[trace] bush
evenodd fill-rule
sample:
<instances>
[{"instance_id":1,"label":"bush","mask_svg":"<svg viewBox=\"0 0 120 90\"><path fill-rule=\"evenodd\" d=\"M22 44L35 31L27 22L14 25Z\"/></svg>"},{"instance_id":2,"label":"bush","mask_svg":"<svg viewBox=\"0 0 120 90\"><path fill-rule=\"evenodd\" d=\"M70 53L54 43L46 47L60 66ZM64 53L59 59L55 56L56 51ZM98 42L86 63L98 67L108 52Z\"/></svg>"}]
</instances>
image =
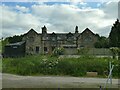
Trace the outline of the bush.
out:
<instances>
[{"instance_id":1,"label":"bush","mask_svg":"<svg viewBox=\"0 0 120 90\"><path fill-rule=\"evenodd\" d=\"M59 48L55 48L53 51L52 56L56 56L63 55L65 50L63 49L65 48L60 47Z\"/></svg>"},{"instance_id":2,"label":"bush","mask_svg":"<svg viewBox=\"0 0 120 90\"><path fill-rule=\"evenodd\" d=\"M3 58L3 62L2 66L3 70L3 73L10 73L22 75L34 75L38 74L51 75L62 75L79 76L85 76L86 74L86 72L98 72L98 75L103 76L106 74L104 72L109 70L109 61L110 61L115 65L113 71L113 75L114 77L118 77L118 70L119 66L118 64L118 60L109 58L100 58L84 56L77 58L60 58L48 56L42 56L36 55L34 56L29 56L21 58Z\"/></svg>"},{"instance_id":3,"label":"bush","mask_svg":"<svg viewBox=\"0 0 120 90\"><path fill-rule=\"evenodd\" d=\"M113 59L116 59L116 57L120 51L118 47L111 47L110 49L113 55Z\"/></svg>"},{"instance_id":4,"label":"bush","mask_svg":"<svg viewBox=\"0 0 120 90\"><path fill-rule=\"evenodd\" d=\"M77 51L79 55L87 55L89 50L89 48L78 48Z\"/></svg>"}]
</instances>

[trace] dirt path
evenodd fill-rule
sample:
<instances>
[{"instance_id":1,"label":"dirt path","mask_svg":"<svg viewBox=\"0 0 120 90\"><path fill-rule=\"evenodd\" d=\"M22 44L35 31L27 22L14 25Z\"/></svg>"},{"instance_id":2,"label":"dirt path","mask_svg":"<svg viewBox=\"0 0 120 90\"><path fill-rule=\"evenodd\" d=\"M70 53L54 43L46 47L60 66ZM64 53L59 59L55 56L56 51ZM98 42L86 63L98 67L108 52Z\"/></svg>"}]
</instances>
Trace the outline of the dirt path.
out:
<instances>
[{"instance_id":1,"label":"dirt path","mask_svg":"<svg viewBox=\"0 0 120 90\"><path fill-rule=\"evenodd\" d=\"M76 77L72 77L64 76L66 77L58 76L21 76L9 74L3 74L2 77L2 82L3 88L99 88L100 84L102 86L104 86L105 81L106 83L106 78L86 78ZM112 89L113 88L118 88L118 79L113 79Z\"/></svg>"}]
</instances>

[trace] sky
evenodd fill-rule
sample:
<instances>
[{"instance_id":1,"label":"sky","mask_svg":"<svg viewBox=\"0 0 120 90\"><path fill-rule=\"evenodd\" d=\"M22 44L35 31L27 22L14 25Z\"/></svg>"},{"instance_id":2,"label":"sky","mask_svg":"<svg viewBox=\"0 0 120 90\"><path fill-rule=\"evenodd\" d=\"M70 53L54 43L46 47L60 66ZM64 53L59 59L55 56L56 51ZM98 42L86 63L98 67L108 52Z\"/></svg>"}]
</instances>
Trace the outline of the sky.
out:
<instances>
[{"instance_id":1,"label":"sky","mask_svg":"<svg viewBox=\"0 0 120 90\"><path fill-rule=\"evenodd\" d=\"M114 0L110 1L103 2L101 1L94 2L79 0L77 3L75 0L69 1L63 1L59 2L55 1L47 2L49 1L37 1L35 2L26 0L25 2L24 0L20 2L16 1L12 0L14 1L7 0L9 1L5 1L1 0L3 1L0 4L0 22L2 26L2 32L0 35L0 37L6 37L16 35L20 35L26 33L32 28L39 33L41 33L42 32L41 27L43 27L45 25L47 28L47 32L50 33L54 32L57 33L67 33L71 32L74 33L75 31L75 26L78 26L79 32L80 33L86 29L87 28L88 28L95 33L99 34L100 36L104 36L108 37L109 34L112 26L118 17L118 3L117 1L111 2Z\"/></svg>"}]
</instances>

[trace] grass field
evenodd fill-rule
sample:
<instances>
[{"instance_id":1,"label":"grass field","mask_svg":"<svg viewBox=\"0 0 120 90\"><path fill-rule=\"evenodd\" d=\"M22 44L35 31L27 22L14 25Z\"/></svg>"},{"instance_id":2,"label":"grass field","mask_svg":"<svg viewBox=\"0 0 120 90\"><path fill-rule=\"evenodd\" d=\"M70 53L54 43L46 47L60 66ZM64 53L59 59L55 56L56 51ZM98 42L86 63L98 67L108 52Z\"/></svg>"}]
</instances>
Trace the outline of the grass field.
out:
<instances>
[{"instance_id":1,"label":"grass field","mask_svg":"<svg viewBox=\"0 0 120 90\"><path fill-rule=\"evenodd\" d=\"M0 40L0 54L2 51L2 45Z\"/></svg>"},{"instance_id":2,"label":"grass field","mask_svg":"<svg viewBox=\"0 0 120 90\"><path fill-rule=\"evenodd\" d=\"M4 73L9 73L21 75L61 75L78 76L86 76L86 72L98 72L98 75L103 77L107 75L108 73L109 65L109 61L111 61L115 66L113 72L113 77L118 77L118 60L113 59L109 58L98 58L90 56L83 56L79 58L60 58L48 56L40 55L35 55L33 56L28 56L20 58L3 58L2 63L3 74Z\"/></svg>"}]
</instances>

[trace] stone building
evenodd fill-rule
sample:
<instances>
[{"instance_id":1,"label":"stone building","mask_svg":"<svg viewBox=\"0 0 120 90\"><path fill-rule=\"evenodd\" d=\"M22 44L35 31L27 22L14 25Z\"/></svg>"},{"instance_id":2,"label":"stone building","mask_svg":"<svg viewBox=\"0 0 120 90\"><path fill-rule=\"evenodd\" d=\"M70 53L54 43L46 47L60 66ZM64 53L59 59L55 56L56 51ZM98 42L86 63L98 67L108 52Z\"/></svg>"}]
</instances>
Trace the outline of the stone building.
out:
<instances>
[{"instance_id":1,"label":"stone building","mask_svg":"<svg viewBox=\"0 0 120 90\"><path fill-rule=\"evenodd\" d=\"M74 33L68 32L70 33L47 33L47 29L45 25L43 28L42 26L42 33L38 33L34 30L33 29L29 30L26 34L25 33L23 37L23 41L27 42L26 43L26 53L29 54L45 54L49 53L48 54L52 53L52 52L55 48L62 47L65 49L67 55L68 54L75 54L78 47L79 48L84 47L93 48L94 46L94 44L97 40L97 36L92 31L87 28L81 33L79 33L78 28L78 26L75 27L75 31Z\"/></svg>"}]
</instances>

